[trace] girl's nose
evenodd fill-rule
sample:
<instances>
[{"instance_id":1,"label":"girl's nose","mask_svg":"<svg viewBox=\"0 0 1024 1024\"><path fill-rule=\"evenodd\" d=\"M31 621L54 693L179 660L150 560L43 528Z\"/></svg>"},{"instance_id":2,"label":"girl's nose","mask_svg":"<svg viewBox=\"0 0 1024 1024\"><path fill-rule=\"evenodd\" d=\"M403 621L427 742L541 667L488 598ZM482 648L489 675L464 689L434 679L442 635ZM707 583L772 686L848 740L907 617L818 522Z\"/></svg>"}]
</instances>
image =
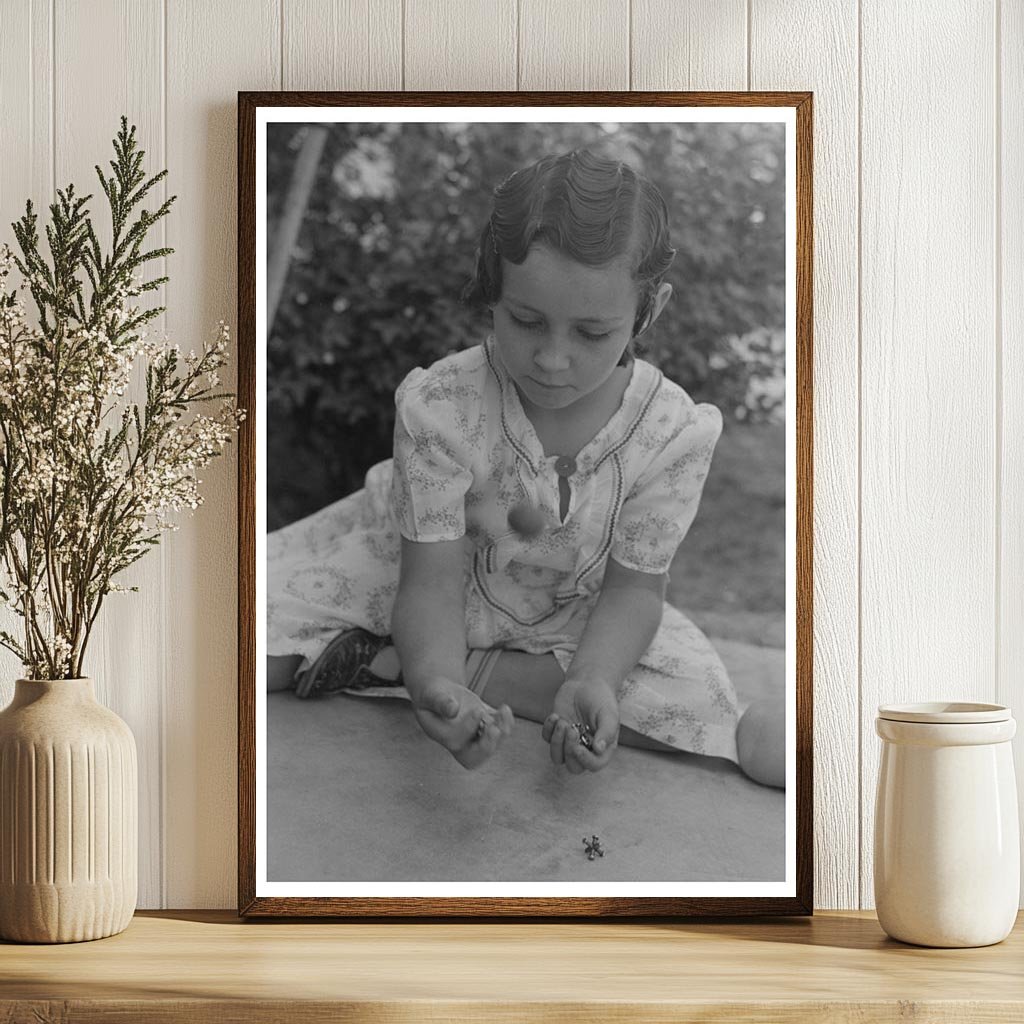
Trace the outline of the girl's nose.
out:
<instances>
[{"instance_id":1,"label":"girl's nose","mask_svg":"<svg viewBox=\"0 0 1024 1024\"><path fill-rule=\"evenodd\" d=\"M547 373L555 373L563 371L569 367L570 361L566 341L550 334L536 349L534 359L538 367Z\"/></svg>"}]
</instances>

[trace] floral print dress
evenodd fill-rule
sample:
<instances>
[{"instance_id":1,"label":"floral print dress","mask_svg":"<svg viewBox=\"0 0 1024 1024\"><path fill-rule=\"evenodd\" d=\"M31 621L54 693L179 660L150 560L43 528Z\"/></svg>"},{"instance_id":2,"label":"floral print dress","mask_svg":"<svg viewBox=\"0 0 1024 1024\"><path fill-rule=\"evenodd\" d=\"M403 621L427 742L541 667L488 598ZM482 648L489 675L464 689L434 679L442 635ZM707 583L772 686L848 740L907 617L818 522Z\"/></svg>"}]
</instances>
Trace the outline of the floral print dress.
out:
<instances>
[{"instance_id":1,"label":"floral print dress","mask_svg":"<svg viewBox=\"0 0 1024 1024\"><path fill-rule=\"evenodd\" d=\"M619 408L570 465L568 509L562 521L556 456L546 456L491 337L482 344L410 372L397 390L394 457L371 468L362 489L267 536L268 655L302 655L307 667L339 630L356 626L386 636L398 582L401 536L420 542L464 539L468 646L553 654L566 670L600 590L608 557L639 571L664 574L694 517L722 421L715 406L697 403L651 364L637 358ZM681 750L736 759L737 698L719 657L705 635L677 609L666 603L659 630L644 656L617 690L622 725ZM529 538L510 530L507 513L525 500L541 512L545 529Z\"/></svg>"}]
</instances>

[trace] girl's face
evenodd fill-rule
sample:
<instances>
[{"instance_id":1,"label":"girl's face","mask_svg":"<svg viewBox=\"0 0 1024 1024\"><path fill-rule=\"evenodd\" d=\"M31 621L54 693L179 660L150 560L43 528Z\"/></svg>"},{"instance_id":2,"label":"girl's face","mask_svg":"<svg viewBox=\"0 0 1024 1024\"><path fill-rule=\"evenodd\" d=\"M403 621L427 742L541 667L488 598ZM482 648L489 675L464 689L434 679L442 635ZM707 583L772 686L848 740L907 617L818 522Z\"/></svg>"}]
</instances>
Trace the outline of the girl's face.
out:
<instances>
[{"instance_id":1,"label":"girl's face","mask_svg":"<svg viewBox=\"0 0 1024 1024\"><path fill-rule=\"evenodd\" d=\"M611 387L614 371L630 339L638 303L638 289L623 258L601 267L591 267L577 262L546 245L534 245L521 265L502 260L502 296L492 308L496 344L503 362L512 377L527 411L567 409L590 394L596 397L604 387ZM662 283L652 309L651 323L660 312L671 293L671 286Z\"/></svg>"}]
</instances>

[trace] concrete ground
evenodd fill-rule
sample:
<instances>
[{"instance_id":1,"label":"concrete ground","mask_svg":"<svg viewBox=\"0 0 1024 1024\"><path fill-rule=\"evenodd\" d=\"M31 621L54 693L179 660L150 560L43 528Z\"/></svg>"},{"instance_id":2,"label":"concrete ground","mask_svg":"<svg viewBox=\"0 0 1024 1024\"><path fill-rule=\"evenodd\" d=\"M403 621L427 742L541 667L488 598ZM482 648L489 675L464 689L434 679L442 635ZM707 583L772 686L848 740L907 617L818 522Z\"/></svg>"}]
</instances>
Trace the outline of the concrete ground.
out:
<instances>
[{"instance_id":1,"label":"concrete ground","mask_svg":"<svg viewBox=\"0 0 1024 1024\"><path fill-rule=\"evenodd\" d=\"M467 771L422 734L405 700L340 695L317 701L300 701L289 692L268 694L267 785L268 881L779 881L785 877L785 794L747 779L737 767L724 759L621 748L603 772L573 776L551 763L538 724L520 720L497 756L475 771ZM784 651L727 640L713 640L737 688L742 708L760 695L784 698ZM598 834L606 856L588 862L581 838Z\"/></svg>"}]
</instances>

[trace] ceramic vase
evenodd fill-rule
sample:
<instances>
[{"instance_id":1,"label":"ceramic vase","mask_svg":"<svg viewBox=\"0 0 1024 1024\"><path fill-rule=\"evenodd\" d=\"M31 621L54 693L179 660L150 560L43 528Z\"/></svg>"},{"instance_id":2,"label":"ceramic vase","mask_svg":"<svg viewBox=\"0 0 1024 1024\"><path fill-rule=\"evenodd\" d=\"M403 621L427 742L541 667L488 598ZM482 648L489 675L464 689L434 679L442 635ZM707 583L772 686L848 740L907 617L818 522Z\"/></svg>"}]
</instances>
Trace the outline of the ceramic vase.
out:
<instances>
[{"instance_id":1,"label":"ceramic vase","mask_svg":"<svg viewBox=\"0 0 1024 1024\"><path fill-rule=\"evenodd\" d=\"M135 742L130 729L117 715L96 701L91 678L52 680L17 680L12 703L0 713L0 939L37 943L75 942L100 938L122 931L130 923L137 899L137 762Z\"/></svg>"},{"instance_id":2,"label":"ceramic vase","mask_svg":"<svg viewBox=\"0 0 1024 1024\"><path fill-rule=\"evenodd\" d=\"M1016 725L1007 707L991 704L933 703L880 706L875 728L883 741L876 803L874 857L874 893L879 924L891 937L907 943L935 947L969 947L989 945L1004 940L1014 925L1019 899L1019 843L1017 798L1011 744Z\"/></svg>"}]
</instances>

